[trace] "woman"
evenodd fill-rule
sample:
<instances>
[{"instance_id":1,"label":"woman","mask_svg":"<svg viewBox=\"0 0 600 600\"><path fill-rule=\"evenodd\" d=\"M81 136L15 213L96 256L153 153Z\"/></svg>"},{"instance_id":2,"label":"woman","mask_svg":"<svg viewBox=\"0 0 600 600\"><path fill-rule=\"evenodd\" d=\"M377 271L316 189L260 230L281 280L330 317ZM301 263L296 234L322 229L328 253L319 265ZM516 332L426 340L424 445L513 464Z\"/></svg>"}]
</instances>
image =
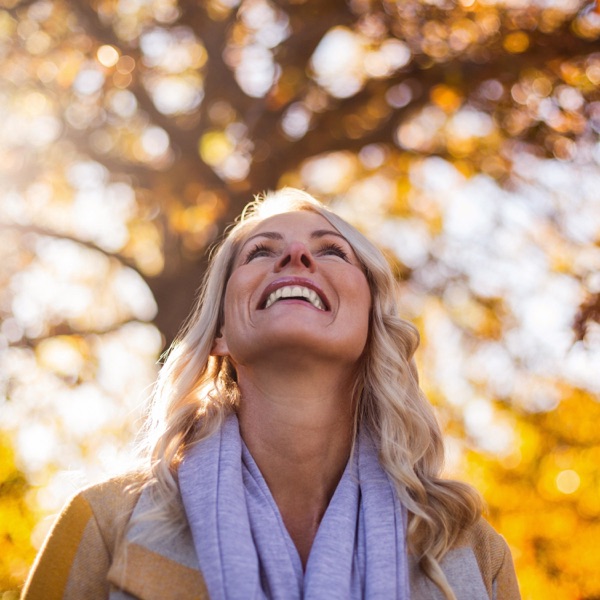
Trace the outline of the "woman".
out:
<instances>
[{"instance_id":1,"label":"woman","mask_svg":"<svg viewBox=\"0 0 600 600\"><path fill-rule=\"evenodd\" d=\"M356 230L303 191L286 188L248 206L212 259L199 302L162 368L154 395L153 416L147 432L149 458L146 471L84 490L65 508L37 561L24 592L24 598L213 598L311 598L470 599L519 598L511 556L505 542L481 519L478 495L467 485L439 478L443 457L442 437L431 408L419 389L413 356L419 340L415 329L398 316L396 282L382 254Z\"/></svg>"}]
</instances>

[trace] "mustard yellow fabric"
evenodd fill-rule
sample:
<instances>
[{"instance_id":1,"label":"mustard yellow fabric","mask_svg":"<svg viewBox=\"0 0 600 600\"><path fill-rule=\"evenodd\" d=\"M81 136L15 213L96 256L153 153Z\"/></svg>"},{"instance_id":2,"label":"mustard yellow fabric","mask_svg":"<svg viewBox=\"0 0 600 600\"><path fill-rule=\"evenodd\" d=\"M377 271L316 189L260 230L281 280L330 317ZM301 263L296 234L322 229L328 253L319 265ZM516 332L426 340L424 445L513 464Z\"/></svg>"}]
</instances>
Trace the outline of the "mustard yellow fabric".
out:
<instances>
[{"instance_id":1,"label":"mustard yellow fabric","mask_svg":"<svg viewBox=\"0 0 600 600\"><path fill-rule=\"evenodd\" d=\"M170 559L146 547L142 541L125 540L125 528L141 493L127 491L136 478L124 476L81 491L69 502L57 520L34 564L21 596L21 600L90 600L114 598L138 598L142 600L209 600L200 570L188 566L197 563L193 546L182 539L181 552L187 559L181 562ZM518 600L520 596L511 556L506 542L483 519L462 535L455 548L448 553L442 562L442 568L458 582L457 596L461 599L461 590L468 590L473 577L481 576L488 594L487 600ZM436 588L413 563L411 570L411 600L431 600L442 597ZM473 554L480 572L472 571Z\"/></svg>"}]
</instances>

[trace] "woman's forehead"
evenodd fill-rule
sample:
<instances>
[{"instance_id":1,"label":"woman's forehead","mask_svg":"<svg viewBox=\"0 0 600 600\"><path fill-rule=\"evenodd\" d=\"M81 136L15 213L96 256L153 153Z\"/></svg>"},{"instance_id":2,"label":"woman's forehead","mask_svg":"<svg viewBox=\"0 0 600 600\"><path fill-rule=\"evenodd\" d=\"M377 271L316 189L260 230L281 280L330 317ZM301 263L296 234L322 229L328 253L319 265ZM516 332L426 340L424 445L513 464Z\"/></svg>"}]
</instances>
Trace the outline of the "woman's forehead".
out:
<instances>
[{"instance_id":1,"label":"woman's forehead","mask_svg":"<svg viewBox=\"0 0 600 600\"><path fill-rule=\"evenodd\" d=\"M334 232L339 233L337 229L323 216L316 212L308 210L299 210L277 214L264 219L248 229L243 237L246 239L251 236L263 232L277 232L281 233L297 231L307 231L328 229Z\"/></svg>"}]
</instances>

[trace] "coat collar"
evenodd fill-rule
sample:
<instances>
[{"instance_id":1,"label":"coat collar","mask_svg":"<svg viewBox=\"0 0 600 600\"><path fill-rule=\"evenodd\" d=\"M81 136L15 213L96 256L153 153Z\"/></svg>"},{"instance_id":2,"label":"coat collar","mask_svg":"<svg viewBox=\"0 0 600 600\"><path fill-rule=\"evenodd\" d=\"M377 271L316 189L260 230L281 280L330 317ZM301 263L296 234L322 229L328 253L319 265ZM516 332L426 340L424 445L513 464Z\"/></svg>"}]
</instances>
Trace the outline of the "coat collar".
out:
<instances>
[{"instance_id":1,"label":"coat collar","mask_svg":"<svg viewBox=\"0 0 600 600\"><path fill-rule=\"evenodd\" d=\"M133 524L127 529L125 537L117 547L108 574L108 579L112 586L140 600L210 600L199 566L195 550L189 529L173 530L165 526L164 531L154 521L144 520L142 516L151 506L150 491L146 488L142 493L132 514Z\"/></svg>"},{"instance_id":2,"label":"coat collar","mask_svg":"<svg viewBox=\"0 0 600 600\"><path fill-rule=\"evenodd\" d=\"M128 528L125 537L117 546L107 578L114 588L125 593L114 597L120 598L133 597L142 600L209 600L208 592L199 567L197 556L189 528L160 530L155 521L139 519ZM474 553L470 545L462 545L450 551L442 560L441 565L452 587L459 592L461 600L486 600L490 597L486 591ZM423 573L414 560L410 560L410 576L411 600L443 600L443 594ZM132 519L139 517L151 507L150 492L146 488L140 496L132 515Z\"/></svg>"}]
</instances>

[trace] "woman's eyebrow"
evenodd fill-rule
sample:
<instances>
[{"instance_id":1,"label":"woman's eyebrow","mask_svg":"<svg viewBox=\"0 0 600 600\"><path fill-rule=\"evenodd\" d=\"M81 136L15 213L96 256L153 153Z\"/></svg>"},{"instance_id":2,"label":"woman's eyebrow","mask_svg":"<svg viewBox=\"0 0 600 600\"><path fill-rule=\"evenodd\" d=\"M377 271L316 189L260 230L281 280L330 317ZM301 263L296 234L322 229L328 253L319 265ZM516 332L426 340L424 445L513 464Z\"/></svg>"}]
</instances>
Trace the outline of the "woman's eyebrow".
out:
<instances>
[{"instance_id":1,"label":"woman's eyebrow","mask_svg":"<svg viewBox=\"0 0 600 600\"><path fill-rule=\"evenodd\" d=\"M269 239L278 240L282 240L283 236L277 232L271 232L267 231L258 233L252 235L247 238L242 246L242 248L252 240L258 237L265 237Z\"/></svg>"},{"instance_id":2,"label":"woman's eyebrow","mask_svg":"<svg viewBox=\"0 0 600 600\"><path fill-rule=\"evenodd\" d=\"M252 235L247 238L242 247L249 243L252 240L258 237L265 237L269 239L276 240L283 240L284 236L278 232L264 231L266 232L260 232ZM333 235L338 237L345 241L347 241L345 237L338 232L334 230L326 229L319 229L311 232L310 237L312 239L318 239L327 235Z\"/></svg>"},{"instance_id":3,"label":"woman's eyebrow","mask_svg":"<svg viewBox=\"0 0 600 600\"><path fill-rule=\"evenodd\" d=\"M347 239L343 235L338 232L334 230L325 229L322 229L314 231L310 234L311 239L317 239L323 237L327 235L333 235L338 237L347 242Z\"/></svg>"}]
</instances>

